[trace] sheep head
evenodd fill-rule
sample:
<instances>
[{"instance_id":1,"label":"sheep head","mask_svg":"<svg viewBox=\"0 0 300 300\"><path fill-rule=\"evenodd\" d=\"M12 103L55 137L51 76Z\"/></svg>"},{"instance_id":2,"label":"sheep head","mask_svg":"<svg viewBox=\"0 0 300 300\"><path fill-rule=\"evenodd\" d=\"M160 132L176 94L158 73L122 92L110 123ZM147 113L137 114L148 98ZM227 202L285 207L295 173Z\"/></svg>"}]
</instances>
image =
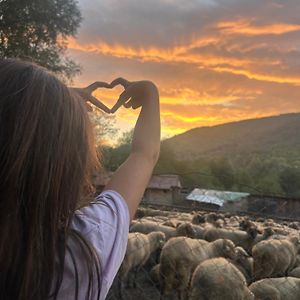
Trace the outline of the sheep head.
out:
<instances>
[{"instance_id":1,"label":"sheep head","mask_svg":"<svg viewBox=\"0 0 300 300\"><path fill-rule=\"evenodd\" d=\"M160 249L161 248L164 246L166 239L166 237L164 233L160 231L154 233L156 233L156 239Z\"/></svg>"},{"instance_id":2,"label":"sheep head","mask_svg":"<svg viewBox=\"0 0 300 300\"><path fill-rule=\"evenodd\" d=\"M207 213L205 220L206 218L206 222L214 224L218 219L218 217L216 213L209 213L208 215Z\"/></svg>"},{"instance_id":3,"label":"sheep head","mask_svg":"<svg viewBox=\"0 0 300 300\"><path fill-rule=\"evenodd\" d=\"M192 225L193 224L187 223L183 223L178 226L176 230L177 232L177 236L186 236L191 238L195 238L196 234L196 233Z\"/></svg>"},{"instance_id":4,"label":"sheep head","mask_svg":"<svg viewBox=\"0 0 300 300\"><path fill-rule=\"evenodd\" d=\"M298 252L300 251L300 241L299 236L295 235L291 235L289 238L289 239L295 246Z\"/></svg>"},{"instance_id":5,"label":"sheep head","mask_svg":"<svg viewBox=\"0 0 300 300\"><path fill-rule=\"evenodd\" d=\"M192 219L192 223L195 224L201 224L205 223L205 218L204 216L199 214L195 214Z\"/></svg>"},{"instance_id":6,"label":"sheep head","mask_svg":"<svg viewBox=\"0 0 300 300\"><path fill-rule=\"evenodd\" d=\"M249 227L253 226L253 222L252 222L248 219L250 218L244 217L245 218L241 220L239 224L240 229L244 230L246 231Z\"/></svg>"},{"instance_id":7,"label":"sheep head","mask_svg":"<svg viewBox=\"0 0 300 300\"><path fill-rule=\"evenodd\" d=\"M270 227L266 227L263 232L264 237L266 238L271 236L275 234L274 230Z\"/></svg>"},{"instance_id":8,"label":"sheep head","mask_svg":"<svg viewBox=\"0 0 300 300\"><path fill-rule=\"evenodd\" d=\"M222 256L226 258L230 258L234 260L236 259L236 254L235 247L234 243L230 240L226 239L219 239L213 242L219 250L221 255Z\"/></svg>"},{"instance_id":9,"label":"sheep head","mask_svg":"<svg viewBox=\"0 0 300 300\"><path fill-rule=\"evenodd\" d=\"M241 262L246 260L251 256L241 247L239 246L235 248L236 260L236 261L240 262L239 261Z\"/></svg>"},{"instance_id":10,"label":"sheep head","mask_svg":"<svg viewBox=\"0 0 300 300\"><path fill-rule=\"evenodd\" d=\"M257 228L252 226L247 229L247 234L253 239L255 239L258 233Z\"/></svg>"}]
</instances>

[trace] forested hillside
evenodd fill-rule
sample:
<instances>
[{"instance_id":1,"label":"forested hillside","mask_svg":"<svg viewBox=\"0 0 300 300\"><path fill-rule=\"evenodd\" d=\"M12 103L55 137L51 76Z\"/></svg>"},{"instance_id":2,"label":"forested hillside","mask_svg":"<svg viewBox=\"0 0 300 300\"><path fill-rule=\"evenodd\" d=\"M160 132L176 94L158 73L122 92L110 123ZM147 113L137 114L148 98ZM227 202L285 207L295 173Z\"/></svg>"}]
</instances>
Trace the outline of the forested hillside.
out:
<instances>
[{"instance_id":1,"label":"forested hillside","mask_svg":"<svg viewBox=\"0 0 300 300\"><path fill-rule=\"evenodd\" d=\"M195 157L231 157L235 155L241 155L259 153L269 153L275 151L279 156L282 151L283 157L288 153L292 153L300 149L300 136L299 132L300 126L300 113L256 119L248 120L209 127L202 127L193 129L164 141L164 144L173 149L176 156L185 159L195 159ZM300 162L299 156L298 162Z\"/></svg>"},{"instance_id":2,"label":"forested hillside","mask_svg":"<svg viewBox=\"0 0 300 300\"><path fill-rule=\"evenodd\" d=\"M248 120L210 127L195 128L184 133L173 137L162 142L160 158L154 172L158 174L172 173L180 175L184 186L189 189L195 187L244 191L255 193L262 193L300 197L300 113ZM114 149L110 148L103 149L104 164L108 170L115 170L128 154L130 148L127 142Z\"/></svg>"}]
</instances>

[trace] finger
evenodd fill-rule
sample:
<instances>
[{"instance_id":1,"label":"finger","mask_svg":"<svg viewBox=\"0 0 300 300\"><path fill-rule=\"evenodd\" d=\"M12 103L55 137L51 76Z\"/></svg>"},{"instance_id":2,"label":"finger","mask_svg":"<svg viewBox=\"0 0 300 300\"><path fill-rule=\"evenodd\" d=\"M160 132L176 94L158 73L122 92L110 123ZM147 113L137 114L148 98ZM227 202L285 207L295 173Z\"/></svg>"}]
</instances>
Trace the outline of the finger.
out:
<instances>
[{"instance_id":1,"label":"finger","mask_svg":"<svg viewBox=\"0 0 300 300\"><path fill-rule=\"evenodd\" d=\"M140 102L139 104L137 100L136 103L135 101L132 105L132 108L135 109L139 108L141 106Z\"/></svg>"},{"instance_id":2,"label":"finger","mask_svg":"<svg viewBox=\"0 0 300 300\"><path fill-rule=\"evenodd\" d=\"M140 101L137 101L139 100L135 97L132 97L130 103L131 101L130 106L133 108L131 109L136 109L141 106Z\"/></svg>"},{"instance_id":3,"label":"finger","mask_svg":"<svg viewBox=\"0 0 300 300\"><path fill-rule=\"evenodd\" d=\"M111 110L111 113L115 113L127 100L131 97L128 91L129 90L125 90L120 96L118 100Z\"/></svg>"},{"instance_id":4,"label":"finger","mask_svg":"<svg viewBox=\"0 0 300 300\"><path fill-rule=\"evenodd\" d=\"M93 104L100 109L107 113L111 113L111 110L105 105L103 103L93 96L89 96L87 100Z\"/></svg>"},{"instance_id":5,"label":"finger","mask_svg":"<svg viewBox=\"0 0 300 300\"><path fill-rule=\"evenodd\" d=\"M97 81L93 83L85 88L83 89L89 93L91 93L97 89L100 88L112 88L111 84L105 82Z\"/></svg>"},{"instance_id":6,"label":"finger","mask_svg":"<svg viewBox=\"0 0 300 300\"><path fill-rule=\"evenodd\" d=\"M130 100L122 105L126 108L130 108L132 104L133 100L131 98Z\"/></svg>"},{"instance_id":7,"label":"finger","mask_svg":"<svg viewBox=\"0 0 300 300\"><path fill-rule=\"evenodd\" d=\"M122 85L125 89L132 83L127 80L123 78L120 77L114 80L110 83L111 87L114 87L118 85Z\"/></svg>"}]
</instances>

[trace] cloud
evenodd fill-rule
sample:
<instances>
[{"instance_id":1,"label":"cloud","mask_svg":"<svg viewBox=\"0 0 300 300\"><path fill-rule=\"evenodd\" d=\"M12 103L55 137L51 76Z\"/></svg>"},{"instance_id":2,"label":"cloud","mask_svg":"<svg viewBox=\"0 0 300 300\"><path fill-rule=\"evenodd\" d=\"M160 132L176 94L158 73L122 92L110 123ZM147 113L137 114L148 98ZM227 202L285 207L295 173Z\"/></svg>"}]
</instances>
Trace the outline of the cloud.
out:
<instances>
[{"instance_id":1,"label":"cloud","mask_svg":"<svg viewBox=\"0 0 300 300\"><path fill-rule=\"evenodd\" d=\"M218 23L216 27L224 34L235 34L255 36L258 35L280 35L300 30L300 24L284 24L284 23L261 25L262 26L252 25L250 20L245 19L241 19L234 22L228 21L230 22L222 22Z\"/></svg>"},{"instance_id":2,"label":"cloud","mask_svg":"<svg viewBox=\"0 0 300 300\"><path fill-rule=\"evenodd\" d=\"M69 54L83 66L83 75L75 80L75 85L85 85L95 80L111 80L120 76L133 80L148 79L154 81L160 89L162 120L163 126L162 131L164 135L175 134L194 127L212 125L244 119L297 111L300 111L300 24L299 20L300 0L250 0L208 0L204 1L194 0L189 1L179 0L80 0L84 21L76 39L69 39ZM118 113L119 125L122 129L133 127L138 111L122 109ZM121 90L114 92L102 91L98 94L105 103L112 105Z\"/></svg>"}]
</instances>

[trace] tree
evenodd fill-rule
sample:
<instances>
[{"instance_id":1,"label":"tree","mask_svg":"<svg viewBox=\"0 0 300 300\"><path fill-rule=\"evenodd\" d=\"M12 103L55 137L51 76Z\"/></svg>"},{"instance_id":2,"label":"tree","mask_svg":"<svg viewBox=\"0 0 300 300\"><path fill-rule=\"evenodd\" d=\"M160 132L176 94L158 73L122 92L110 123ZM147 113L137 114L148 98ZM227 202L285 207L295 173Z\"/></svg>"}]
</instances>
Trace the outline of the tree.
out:
<instances>
[{"instance_id":1,"label":"tree","mask_svg":"<svg viewBox=\"0 0 300 300\"><path fill-rule=\"evenodd\" d=\"M300 170L295 168L291 168L289 167L284 170L280 173L279 180L280 185L282 189L286 194L288 196L295 197L299 197L300 195Z\"/></svg>"},{"instance_id":2,"label":"tree","mask_svg":"<svg viewBox=\"0 0 300 300\"><path fill-rule=\"evenodd\" d=\"M232 188L234 184L235 180L234 171L230 162L225 158L215 160L211 161L210 166L212 175L216 178L219 183L227 190Z\"/></svg>"},{"instance_id":3,"label":"tree","mask_svg":"<svg viewBox=\"0 0 300 300\"><path fill-rule=\"evenodd\" d=\"M134 132L134 128L130 130L122 133L122 135L118 140L118 145L120 146L125 145L129 145L131 144Z\"/></svg>"},{"instance_id":4,"label":"tree","mask_svg":"<svg viewBox=\"0 0 300 300\"><path fill-rule=\"evenodd\" d=\"M109 115L97 109L94 109L93 111L89 113L91 122L94 126L95 139L96 145L101 147L102 144L109 144L109 140L115 136L117 134L118 130L115 126L115 116L113 115Z\"/></svg>"},{"instance_id":5,"label":"tree","mask_svg":"<svg viewBox=\"0 0 300 300\"><path fill-rule=\"evenodd\" d=\"M32 61L44 67L61 76L62 79L71 79L76 73L80 72L80 67L65 55L67 43L67 38L75 34L81 21L81 14L79 10L77 0L2 0L0 3L0 58L19 58Z\"/></svg>"}]
</instances>

